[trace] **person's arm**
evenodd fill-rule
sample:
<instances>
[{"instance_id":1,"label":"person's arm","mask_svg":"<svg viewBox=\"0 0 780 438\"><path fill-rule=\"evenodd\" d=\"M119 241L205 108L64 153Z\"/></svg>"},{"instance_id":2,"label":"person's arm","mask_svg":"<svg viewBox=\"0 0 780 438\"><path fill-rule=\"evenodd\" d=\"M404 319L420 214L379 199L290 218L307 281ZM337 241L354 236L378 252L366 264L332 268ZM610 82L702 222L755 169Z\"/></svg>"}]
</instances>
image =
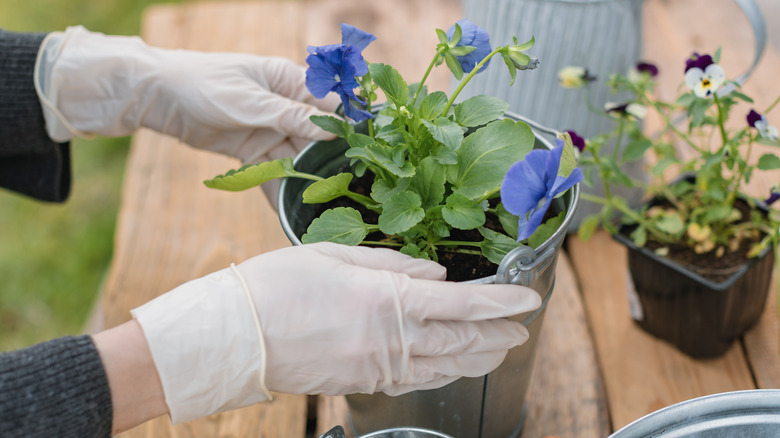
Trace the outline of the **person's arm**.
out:
<instances>
[{"instance_id":1,"label":"person's arm","mask_svg":"<svg viewBox=\"0 0 780 438\"><path fill-rule=\"evenodd\" d=\"M45 122L40 102L34 86L33 75L37 55L45 34L11 32L0 29L0 186L44 201L64 202L68 196L71 183L71 173L69 143L65 141L60 143L51 140L45 129Z\"/></svg>"},{"instance_id":2,"label":"person's arm","mask_svg":"<svg viewBox=\"0 0 780 438\"><path fill-rule=\"evenodd\" d=\"M147 342L137 321L132 320L118 326L94 335L93 339L102 361L111 391L111 401L114 413L113 418L112 433L119 433L149 420L168 413L161 384Z\"/></svg>"},{"instance_id":3,"label":"person's arm","mask_svg":"<svg viewBox=\"0 0 780 438\"><path fill-rule=\"evenodd\" d=\"M91 338L85 335L74 337L64 337L19 350L0 354L0 436L5 438L70 437L110 437L112 411L110 391L101 360Z\"/></svg>"}]
</instances>

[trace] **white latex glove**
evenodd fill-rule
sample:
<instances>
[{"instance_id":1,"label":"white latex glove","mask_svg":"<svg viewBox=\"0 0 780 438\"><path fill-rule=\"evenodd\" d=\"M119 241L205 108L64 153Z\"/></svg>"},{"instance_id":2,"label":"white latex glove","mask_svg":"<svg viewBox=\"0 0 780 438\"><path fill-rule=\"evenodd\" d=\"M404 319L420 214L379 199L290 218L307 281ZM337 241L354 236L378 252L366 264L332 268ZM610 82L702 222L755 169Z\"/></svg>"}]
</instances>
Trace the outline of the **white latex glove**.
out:
<instances>
[{"instance_id":1,"label":"white latex glove","mask_svg":"<svg viewBox=\"0 0 780 438\"><path fill-rule=\"evenodd\" d=\"M48 135L55 141L64 142L75 136L99 135L113 137L129 135L142 126L173 136L194 147L213 151L238 158L244 163L253 163L296 154L313 139L329 139L333 137L309 121L310 115L330 113L338 106L338 98L318 100L305 88L305 69L287 59L232 53L211 53L150 47L137 37L107 36L78 26L47 36L39 53L35 77L36 86L43 108Z\"/></svg>"},{"instance_id":2,"label":"white latex glove","mask_svg":"<svg viewBox=\"0 0 780 438\"><path fill-rule=\"evenodd\" d=\"M463 376L475 377L488 373L500 364L509 349L525 342L529 336L524 325L504 318L537 309L541 303L538 293L526 287L511 285L472 285L442 281L446 269L433 262L411 258L393 250L320 243L287 248L257 256L239 265L185 284L131 312L143 329L159 374L173 423L181 422L271 399L270 390L286 393L338 395L381 391L391 395L443 386Z\"/></svg>"}]
</instances>

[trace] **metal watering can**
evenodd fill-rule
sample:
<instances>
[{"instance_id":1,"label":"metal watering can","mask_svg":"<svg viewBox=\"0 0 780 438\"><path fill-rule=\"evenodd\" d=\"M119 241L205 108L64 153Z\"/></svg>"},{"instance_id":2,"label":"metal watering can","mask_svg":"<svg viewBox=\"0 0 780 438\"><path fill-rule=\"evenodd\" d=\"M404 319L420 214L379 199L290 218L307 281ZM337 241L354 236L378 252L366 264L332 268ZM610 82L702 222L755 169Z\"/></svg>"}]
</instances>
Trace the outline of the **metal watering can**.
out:
<instances>
[{"instance_id":1,"label":"metal watering can","mask_svg":"<svg viewBox=\"0 0 780 438\"><path fill-rule=\"evenodd\" d=\"M613 122L588 110L581 90L563 89L558 83L557 72L564 67L574 65L586 67L590 74L599 78L598 83L591 84L589 100L595 108L603 108L607 101L621 102L621 96L612 94L604 82L610 73L625 73L642 59L642 30L643 0L462 0L464 16L488 32L492 41L511 41L512 35L524 42L534 36L536 42L532 52L542 60L539 70L522 75L511 88L508 74L501 61L497 60L488 67L479 81L471 81L462 92L461 99L481 94L495 95L508 102L512 112L525 115L534 120L538 131L574 130L582 137L589 138L612 129ZM748 78L759 61L766 45L766 27L761 11L754 0L735 0L748 19L755 37L755 51L752 65L735 81L742 83ZM575 216L570 230L576 229L583 217L597 212L601 207L591 203L581 203ZM638 180L644 180L643 162L635 162L623 170ZM639 202L643 191L622 189L616 193L629 201ZM585 192L603 195L600 182L594 181L593 187L581 187Z\"/></svg>"}]
</instances>

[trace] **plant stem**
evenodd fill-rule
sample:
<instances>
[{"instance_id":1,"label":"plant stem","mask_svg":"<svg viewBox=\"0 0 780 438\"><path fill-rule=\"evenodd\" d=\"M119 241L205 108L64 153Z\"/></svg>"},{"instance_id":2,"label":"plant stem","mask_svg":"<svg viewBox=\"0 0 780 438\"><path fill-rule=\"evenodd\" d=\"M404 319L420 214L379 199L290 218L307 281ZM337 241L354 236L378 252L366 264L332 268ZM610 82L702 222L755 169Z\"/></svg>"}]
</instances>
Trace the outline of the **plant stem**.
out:
<instances>
[{"instance_id":1,"label":"plant stem","mask_svg":"<svg viewBox=\"0 0 780 438\"><path fill-rule=\"evenodd\" d=\"M666 128L670 129L680 138L693 148L701 155L704 151L697 146L687 135L678 130L676 126L672 123L669 117L663 112L658 103L648 100L656 111L661 117L664 121Z\"/></svg>"},{"instance_id":2,"label":"plant stem","mask_svg":"<svg viewBox=\"0 0 780 438\"><path fill-rule=\"evenodd\" d=\"M422 89L425 82L442 53L442 49L438 49L436 53L423 76L415 93L411 101L411 107L415 104L421 89Z\"/></svg>"},{"instance_id":3,"label":"plant stem","mask_svg":"<svg viewBox=\"0 0 780 438\"><path fill-rule=\"evenodd\" d=\"M365 245L385 246L392 247L401 247L405 246L402 243L385 241L371 241L365 240L360 244Z\"/></svg>"},{"instance_id":4,"label":"plant stem","mask_svg":"<svg viewBox=\"0 0 780 438\"><path fill-rule=\"evenodd\" d=\"M368 209L377 213L381 214L382 210L376 207L376 203L370 198L364 195L359 194L348 190L344 195L359 203Z\"/></svg>"},{"instance_id":5,"label":"plant stem","mask_svg":"<svg viewBox=\"0 0 780 438\"><path fill-rule=\"evenodd\" d=\"M764 112L764 114L769 113L780 101L780 95L778 95L778 96L775 100Z\"/></svg>"},{"instance_id":6,"label":"plant stem","mask_svg":"<svg viewBox=\"0 0 780 438\"><path fill-rule=\"evenodd\" d=\"M453 241L443 240L437 242L437 246L463 246L480 247L480 243L478 242L462 241Z\"/></svg>"},{"instance_id":7,"label":"plant stem","mask_svg":"<svg viewBox=\"0 0 780 438\"><path fill-rule=\"evenodd\" d=\"M498 47L491 52L474 67L460 83L448 101L442 113L442 116L446 117L455 100L459 94L465 86L478 71L484 66L486 62L490 59L496 54L500 52L503 47Z\"/></svg>"},{"instance_id":8,"label":"plant stem","mask_svg":"<svg viewBox=\"0 0 780 438\"><path fill-rule=\"evenodd\" d=\"M674 243L675 239L670 239L654 228L652 224L646 221L644 217L628 207L624 204L620 203L613 203L608 199L604 198L584 192L580 192L581 199L604 205L609 205L632 219L644 227L658 240L663 243Z\"/></svg>"},{"instance_id":9,"label":"plant stem","mask_svg":"<svg viewBox=\"0 0 780 438\"><path fill-rule=\"evenodd\" d=\"M622 139L624 128L625 120L627 116L622 116L619 121L617 134L616 143L612 155L612 159L616 165L618 162L620 148L622 144Z\"/></svg>"}]
</instances>

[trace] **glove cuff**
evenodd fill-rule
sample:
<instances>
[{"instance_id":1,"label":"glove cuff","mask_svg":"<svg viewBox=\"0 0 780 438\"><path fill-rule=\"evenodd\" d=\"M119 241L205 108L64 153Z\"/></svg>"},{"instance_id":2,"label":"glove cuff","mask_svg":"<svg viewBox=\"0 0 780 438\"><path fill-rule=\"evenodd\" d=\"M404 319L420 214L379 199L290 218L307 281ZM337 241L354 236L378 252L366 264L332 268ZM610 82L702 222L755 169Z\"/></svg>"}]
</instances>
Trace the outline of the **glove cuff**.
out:
<instances>
[{"instance_id":1,"label":"glove cuff","mask_svg":"<svg viewBox=\"0 0 780 438\"><path fill-rule=\"evenodd\" d=\"M74 137L89 137L95 134L111 137L130 135L140 126L140 117L153 93L147 93L141 87L149 82L158 58L157 54L138 37L111 36L89 31L82 26L72 26L61 32L55 32L48 35L41 45L36 62L34 81L46 122L47 133L56 142L68 141Z\"/></svg>"},{"instance_id":2,"label":"glove cuff","mask_svg":"<svg viewBox=\"0 0 780 438\"><path fill-rule=\"evenodd\" d=\"M241 278L236 275L232 267L189 282L131 311L141 326L150 348L162 384L172 423L179 423L269 400L270 395L263 381L265 354L258 339L259 334L252 302L248 304Z\"/></svg>"}]
</instances>

